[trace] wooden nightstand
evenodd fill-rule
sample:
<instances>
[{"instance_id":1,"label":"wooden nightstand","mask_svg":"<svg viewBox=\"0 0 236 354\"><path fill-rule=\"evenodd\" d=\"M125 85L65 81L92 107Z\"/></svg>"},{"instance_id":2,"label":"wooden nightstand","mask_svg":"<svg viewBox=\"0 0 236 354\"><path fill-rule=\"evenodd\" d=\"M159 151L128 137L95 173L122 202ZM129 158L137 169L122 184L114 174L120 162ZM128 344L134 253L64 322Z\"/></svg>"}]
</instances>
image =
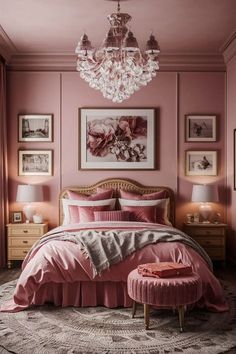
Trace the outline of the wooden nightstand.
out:
<instances>
[{"instance_id":1,"label":"wooden nightstand","mask_svg":"<svg viewBox=\"0 0 236 354\"><path fill-rule=\"evenodd\" d=\"M48 231L48 223L39 224L35 224L31 223L27 224L23 223L21 224L7 224L8 254L8 268L11 268L12 262L10 261L17 260L23 260L30 249L35 242L44 234Z\"/></svg>"},{"instance_id":2,"label":"wooden nightstand","mask_svg":"<svg viewBox=\"0 0 236 354\"><path fill-rule=\"evenodd\" d=\"M222 224L192 223L190 224L184 223L184 232L190 236L198 242L205 250L213 261L218 260L225 262L225 244L227 224Z\"/></svg>"}]
</instances>

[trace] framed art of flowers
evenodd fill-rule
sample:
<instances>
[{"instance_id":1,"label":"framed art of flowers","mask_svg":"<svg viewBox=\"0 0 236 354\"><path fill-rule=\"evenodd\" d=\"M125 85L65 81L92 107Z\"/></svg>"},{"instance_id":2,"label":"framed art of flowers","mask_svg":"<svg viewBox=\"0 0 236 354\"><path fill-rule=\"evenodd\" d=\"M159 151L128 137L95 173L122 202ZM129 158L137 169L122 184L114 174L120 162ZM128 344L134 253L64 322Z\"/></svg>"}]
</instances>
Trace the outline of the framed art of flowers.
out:
<instances>
[{"instance_id":1,"label":"framed art of flowers","mask_svg":"<svg viewBox=\"0 0 236 354\"><path fill-rule=\"evenodd\" d=\"M216 176L217 174L217 151L210 151L206 150L208 151L186 151L186 175L191 176Z\"/></svg>"},{"instance_id":2,"label":"framed art of flowers","mask_svg":"<svg viewBox=\"0 0 236 354\"><path fill-rule=\"evenodd\" d=\"M79 111L79 148L80 152L79 165L79 169L84 170L88 169L93 170L123 170L127 169L146 170L155 169L155 109L145 108L141 109L123 108L119 109L113 108L81 108Z\"/></svg>"},{"instance_id":3,"label":"framed art of flowers","mask_svg":"<svg viewBox=\"0 0 236 354\"><path fill-rule=\"evenodd\" d=\"M185 136L186 142L212 142L216 141L216 116L214 115L195 115L191 114L193 115L186 115L185 118Z\"/></svg>"}]
</instances>

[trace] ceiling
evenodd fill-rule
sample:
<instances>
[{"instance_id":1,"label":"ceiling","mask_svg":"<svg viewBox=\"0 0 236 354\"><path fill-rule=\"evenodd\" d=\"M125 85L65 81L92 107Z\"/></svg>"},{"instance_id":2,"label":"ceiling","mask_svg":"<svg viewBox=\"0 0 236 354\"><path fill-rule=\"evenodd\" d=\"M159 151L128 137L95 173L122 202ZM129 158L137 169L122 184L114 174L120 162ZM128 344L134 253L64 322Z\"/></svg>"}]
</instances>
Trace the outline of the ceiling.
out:
<instances>
[{"instance_id":1,"label":"ceiling","mask_svg":"<svg viewBox=\"0 0 236 354\"><path fill-rule=\"evenodd\" d=\"M109 27L106 17L110 12L116 12L117 6L116 2L105 0L0 0L0 47L12 55L33 54L59 54L74 53L78 40L85 30L94 47L99 46ZM161 53L168 54L219 54L223 45L236 28L236 0L130 0L121 2L121 12L127 12L132 16L131 27L139 43L140 48L144 48L147 38L152 30L158 40L161 48Z\"/></svg>"}]
</instances>

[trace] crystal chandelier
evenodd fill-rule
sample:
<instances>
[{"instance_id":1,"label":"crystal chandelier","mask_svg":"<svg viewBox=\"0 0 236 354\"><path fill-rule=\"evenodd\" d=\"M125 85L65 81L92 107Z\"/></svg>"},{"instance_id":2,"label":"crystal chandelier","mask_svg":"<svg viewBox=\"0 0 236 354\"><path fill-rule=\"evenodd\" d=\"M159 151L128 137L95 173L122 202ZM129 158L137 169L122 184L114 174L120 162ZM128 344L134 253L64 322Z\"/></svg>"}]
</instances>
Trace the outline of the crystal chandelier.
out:
<instances>
[{"instance_id":1,"label":"crystal chandelier","mask_svg":"<svg viewBox=\"0 0 236 354\"><path fill-rule=\"evenodd\" d=\"M82 36L75 51L78 55L77 62L77 69L80 73L81 78L85 80L93 88L101 91L104 97L113 101L119 103L128 98L136 91L149 82L156 76L156 72L159 68L158 61L158 55L160 51L158 43L152 33L146 45L146 50L143 54L139 48L138 43L132 32L128 29L126 25L132 18L129 14L120 12L120 0L117 0L118 4L117 13L113 13L107 17L110 23L110 28L102 45L99 49L94 50L86 34Z\"/></svg>"}]
</instances>

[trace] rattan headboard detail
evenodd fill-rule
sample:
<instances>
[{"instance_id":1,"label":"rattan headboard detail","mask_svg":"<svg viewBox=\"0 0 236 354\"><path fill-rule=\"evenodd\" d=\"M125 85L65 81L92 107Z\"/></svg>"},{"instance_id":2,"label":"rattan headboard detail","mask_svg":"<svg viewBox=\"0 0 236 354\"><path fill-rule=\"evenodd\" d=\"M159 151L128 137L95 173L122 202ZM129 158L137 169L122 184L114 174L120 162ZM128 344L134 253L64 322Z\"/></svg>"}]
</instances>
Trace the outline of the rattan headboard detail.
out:
<instances>
[{"instance_id":1,"label":"rattan headboard detail","mask_svg":"<svg viewBox=\"0 0 236 354\"><path fill-rule=\"evenodd\" d=\"M61 226L63 221L63 217L62 199L67 197L67 189L81 194L90 195L97 192L96 191L97 188L108 188L108 189L112 188L114 191L114 198L119 198L119 190L122 189L139 193L144 194L152 193L157 191L166 190L167 194L170 199L169 210L169 218L174 226L175 220L175 211L174 194L173 190L168 187L156 186L145 186L135 181L130 179L115 178L109 178L96 183L90 186L70 186L62 190L59 197L59 221Z\"/></svg>"}]
</instances>

